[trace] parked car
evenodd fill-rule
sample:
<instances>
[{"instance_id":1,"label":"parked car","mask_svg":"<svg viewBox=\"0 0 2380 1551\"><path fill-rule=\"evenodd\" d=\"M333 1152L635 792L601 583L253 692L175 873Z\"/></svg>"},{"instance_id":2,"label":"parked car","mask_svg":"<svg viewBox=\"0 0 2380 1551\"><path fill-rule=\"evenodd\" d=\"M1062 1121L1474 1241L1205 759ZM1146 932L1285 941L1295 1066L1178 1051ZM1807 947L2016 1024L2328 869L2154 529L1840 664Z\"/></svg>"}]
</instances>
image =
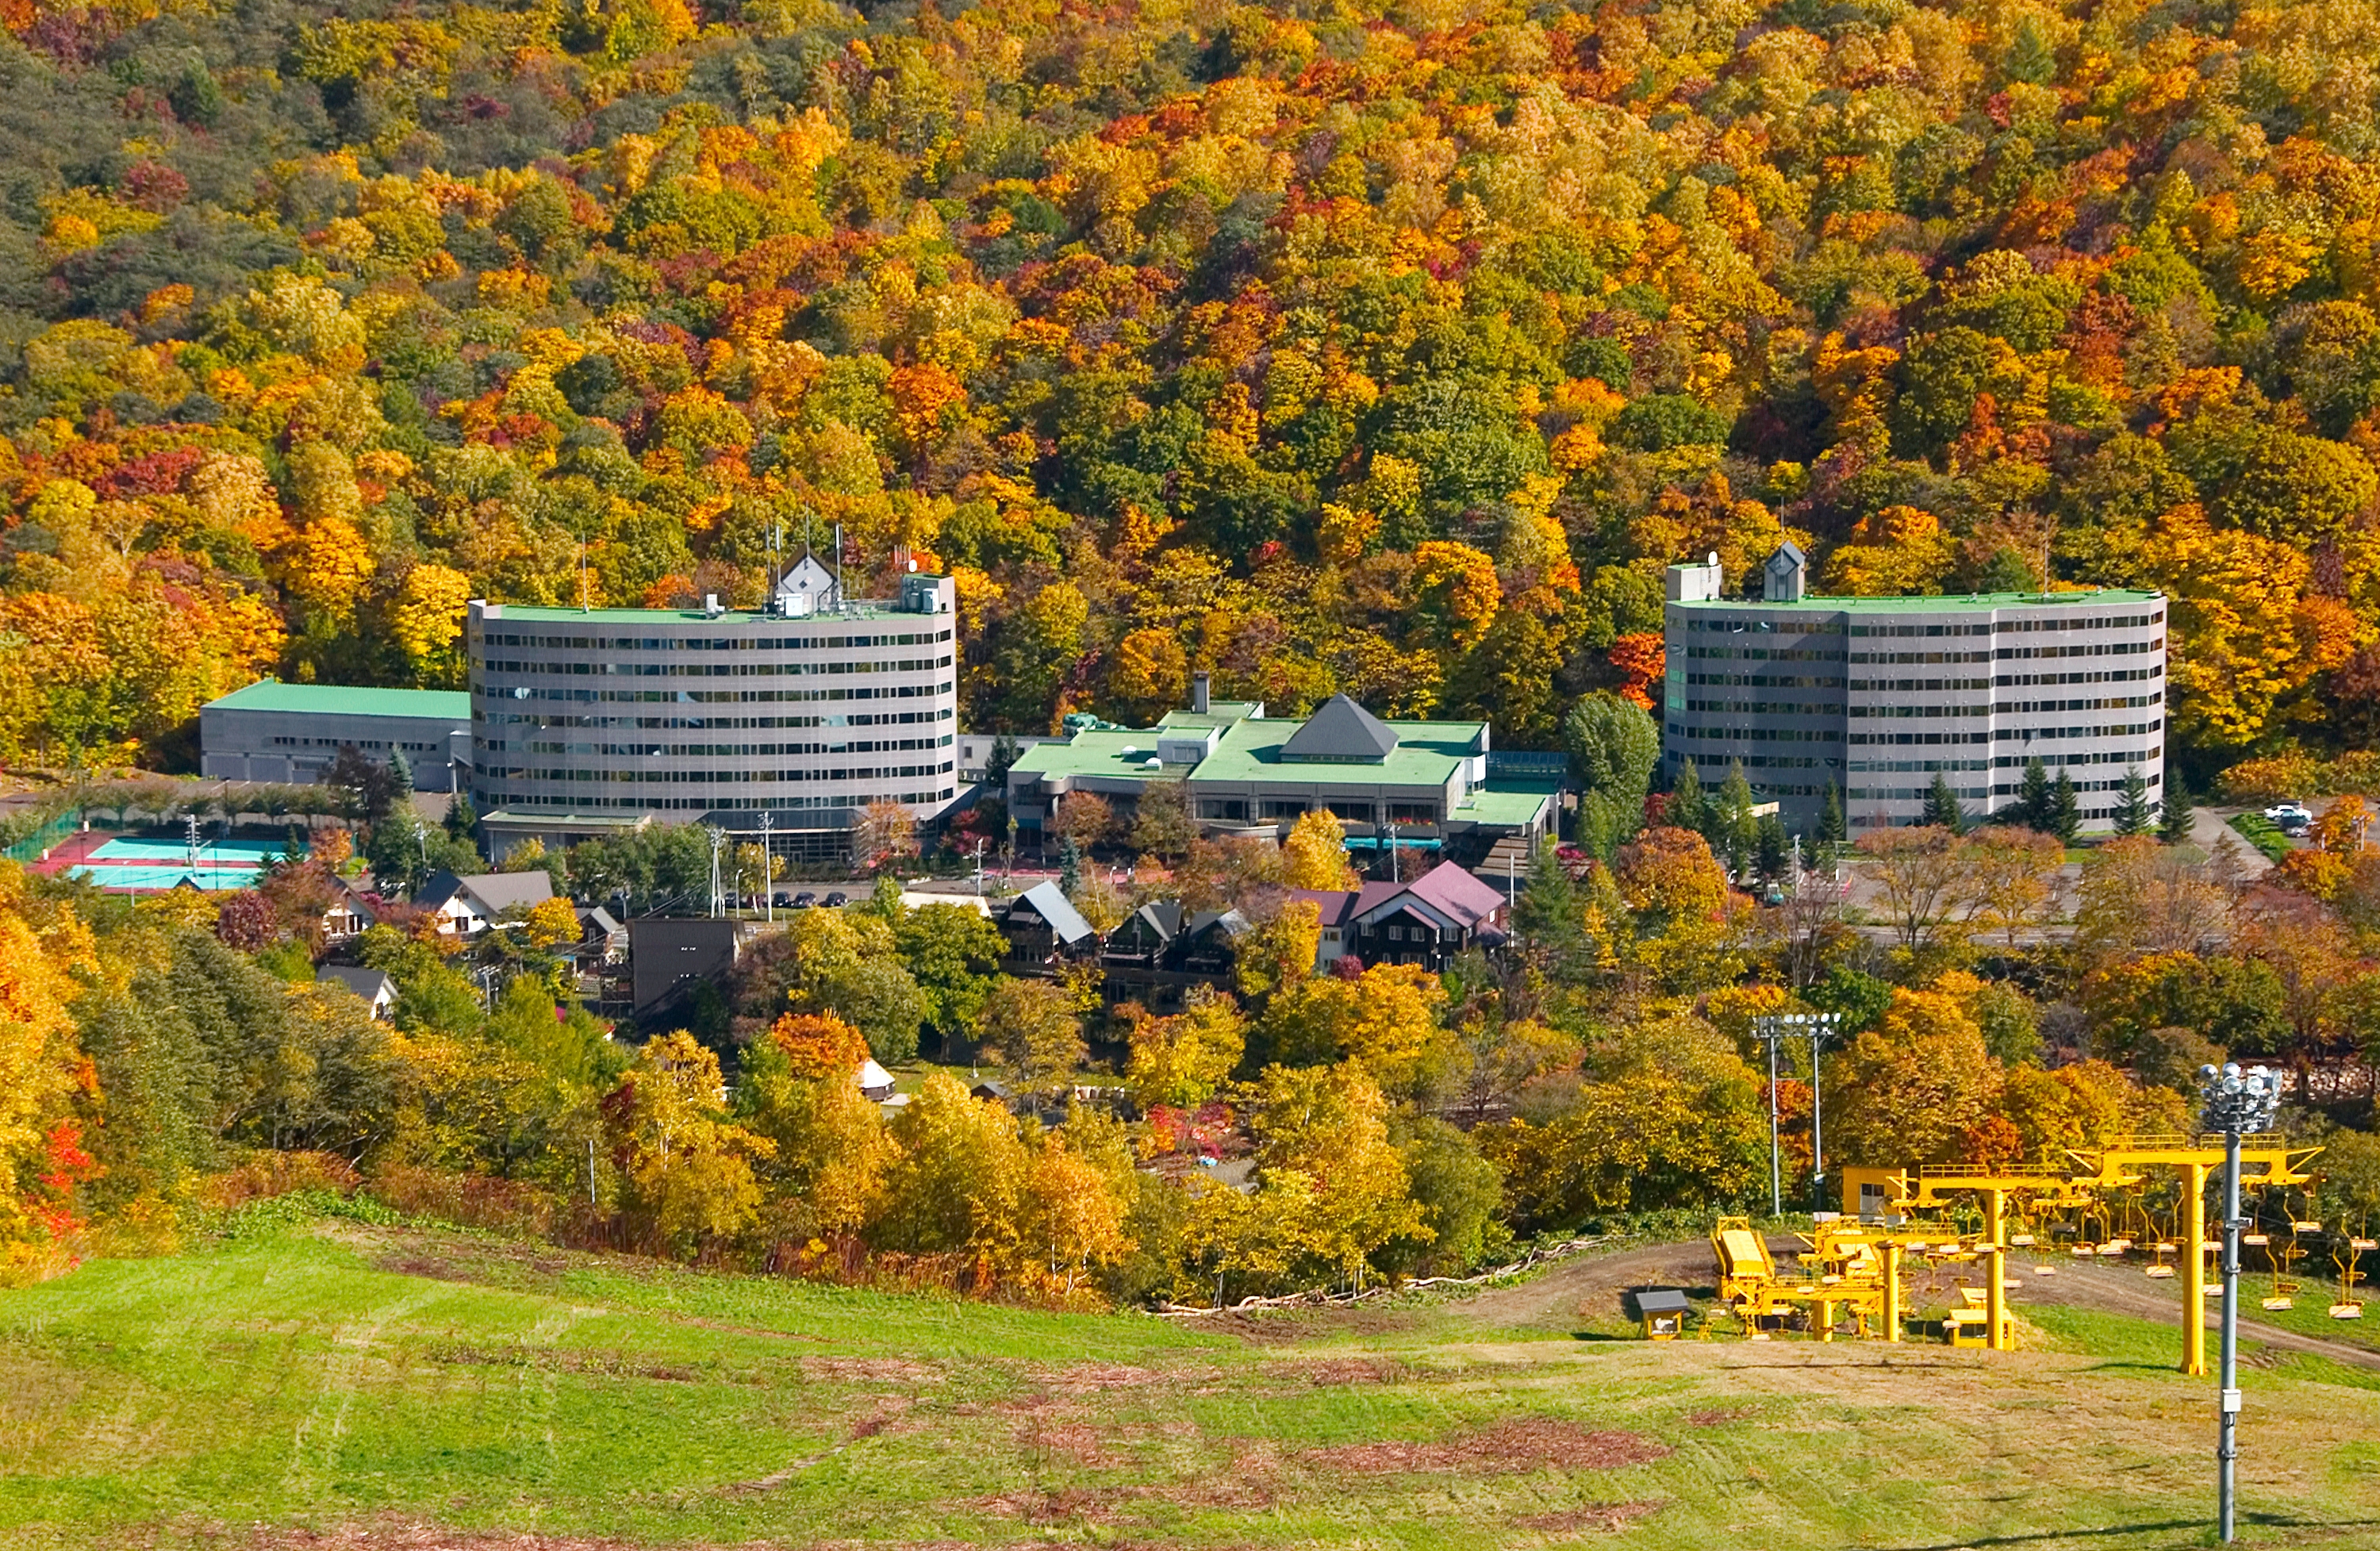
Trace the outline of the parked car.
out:
<instances>
[{"instance_id":1,"label":"parked car","mask_svg":"<svg viewBox=\"0 0 2380 1551\"><path fill-rule=\"evenodd\" d=\"M2286 802L2265 808L2263 813L2264 818L2287 832L2294 830L2309 829L2314 819L2311 810L2295 802Z\"/></svg>"},{"instance_id":2,"label":"parked car","mask_svg":"<svg viewBox=\"0 0 2380 1551\"><path fill-rule=\"evenodd\" d=\"M830 892L824 897L823 905L829 908L839 908L848 904L848 898L844 892L838 891Z\"/></svg>"},{"instance_id":3,"label":"parked car","mask_svg":"<svg viewBox=\"0 0 2380 1551\"><path fill-rule=\"evenodd\" d=\"M792 895L786 891L779 891L773 896L772 903L775 908L790 908L792 902Z\"/></svg>"},{"instance_id":4,"label":"parked car","mask_svg":"<svg viewBox=\"0 0 2380 1551\"><path fill-rule=\"evenodd\" d=\"M815 892L808 891L803 891L794 895L789 908L797 909L808 909L817 903Z\"/></svg>"}]
</instances>

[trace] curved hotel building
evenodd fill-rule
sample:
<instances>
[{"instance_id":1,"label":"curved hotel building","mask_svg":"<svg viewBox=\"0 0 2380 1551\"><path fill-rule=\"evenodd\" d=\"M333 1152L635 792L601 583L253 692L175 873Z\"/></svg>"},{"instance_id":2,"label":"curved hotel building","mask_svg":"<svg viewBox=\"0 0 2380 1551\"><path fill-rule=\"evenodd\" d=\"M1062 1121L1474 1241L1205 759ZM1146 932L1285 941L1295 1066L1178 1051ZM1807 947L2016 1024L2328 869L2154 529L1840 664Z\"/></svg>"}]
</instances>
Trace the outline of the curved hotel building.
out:
<instances>
[{"instance_id":1,"label":"curved hotel building","mask_svg":"<svg viewBox=\"0 0 2380 1551\"><path fill-rule=\"evenodd\" d=\"M897 600L844 601L833 575L808 557L783 579L768 612L528 608L473 600L467 622L473 759L468 786L496 854L531 835L560 844L656 819L710 824L747 836L767 828L780 854L824 860L842 854L856 812L882 798L906 804L921 820L935 816L955 794L956 655L953 583L946 576L909 576Z\"/></svg>"},{"instance_id":2,"label":"curved hotel building","mask_svg":"<svg viewBox=\"0 0 2380 1551\"><path fill-rule=\"evenodd\" d=\"M1803 597L1802 551L1789 543L1766 563L1760 600L1724 600L1718 564L1670 566L1665 612L1664 774L1692 757L1706 788L1738 761L1759 798L1777 801L1791 828L1803 830L1818 817L1829 782L1840 786L1846 822L1853 829L1916 822L1938 772L1971 815L1980 817L2014 800L2027 764L2038 758L2053 779L2063 770L2079 792L2085 830L2107 830L2128 770L2142 773L2153 802L2162 799L2167 609L2162 594L2129 591L1880 598Z\"/></svg>"}]
</instances>

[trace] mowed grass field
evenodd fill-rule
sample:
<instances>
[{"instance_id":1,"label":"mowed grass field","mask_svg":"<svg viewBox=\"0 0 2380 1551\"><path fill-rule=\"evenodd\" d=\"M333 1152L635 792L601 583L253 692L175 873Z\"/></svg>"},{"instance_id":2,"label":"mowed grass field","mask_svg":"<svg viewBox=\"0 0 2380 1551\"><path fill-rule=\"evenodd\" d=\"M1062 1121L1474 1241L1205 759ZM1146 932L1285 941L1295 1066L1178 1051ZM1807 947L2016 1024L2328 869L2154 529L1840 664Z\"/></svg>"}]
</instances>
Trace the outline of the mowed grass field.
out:
<instances>
[{"instance_id":1,"label":"mowed grass field","mask_svg":"<svg viewBox=\"0 0 2380 1551\"><path fill-rule=\"evenodd\" d=\"M61 1280L0 1294L0 1545L268 1547L721 1546L1503 1547L2168 1547L2210 1545L2214 1387L2172 1374L2173 1329L2080 1309L2030 1310L2026 1351L2004 1356L1924 1345L1633 1341L1590 1260L1508 1295L1199 1327L1134 1315L1069 1316L667 1268L459 1233L313 1223L160 1260L97 1262ZM2380 1546L2380 1375L2313 1356L2251 1351L2241 1470L2245 1545Z\"/></svg>"}]
</instances>

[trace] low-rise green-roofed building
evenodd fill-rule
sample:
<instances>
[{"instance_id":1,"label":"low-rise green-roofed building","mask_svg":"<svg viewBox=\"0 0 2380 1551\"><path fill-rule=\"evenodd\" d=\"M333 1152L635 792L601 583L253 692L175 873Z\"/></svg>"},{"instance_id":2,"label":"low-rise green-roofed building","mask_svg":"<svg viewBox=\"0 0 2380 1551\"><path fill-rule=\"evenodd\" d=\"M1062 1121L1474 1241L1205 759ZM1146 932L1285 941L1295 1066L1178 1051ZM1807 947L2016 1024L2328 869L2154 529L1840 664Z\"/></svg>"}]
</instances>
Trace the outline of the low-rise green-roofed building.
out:
<instances>
[{"instance_id":1,"label":"low-rise green-roofed building","mask_svg":"<svg viewBox=\"0 0 2380 1551\"><path fill-rule=\"evenodd\" d=\"M1026 747L1008 773L1005 795L1024 848L1043 849L1059 804L1074 792L1099 794L1128 820L1152 782L1179 782L1185 790L1195 819L1206 832L1280 836L1309 810L1329 809L1344 826L1352 850L1378 850L1394 841L1401 848L1480 850L1507 836L1532 838L1549 830L1560 789L1558 781L1490 779L1491 731L1485 721L1383 721L1346 696L1336 696L1306 718L1269 718L1261 703L1211 701L1200 673L1190 709L1169 712L1151 729L1080 726L1066 739Z\"/></svg>"},{"instance_id":2,"label":"low-rise green-roofed building","mask_svg":"<svg viewBox=\"0 0 2380 1551\"><path fill-rule=\"evenodd\" d=\"M285 683L268 678L217 698L200 710L202 770L207 777L241 782L313 783L322 781L343 747L386 765L395 752L404 752L419 790L452 791L457 770L467 771L471 756L471 699L466 692L363 687Z\"/></svg>"}]
</instances>

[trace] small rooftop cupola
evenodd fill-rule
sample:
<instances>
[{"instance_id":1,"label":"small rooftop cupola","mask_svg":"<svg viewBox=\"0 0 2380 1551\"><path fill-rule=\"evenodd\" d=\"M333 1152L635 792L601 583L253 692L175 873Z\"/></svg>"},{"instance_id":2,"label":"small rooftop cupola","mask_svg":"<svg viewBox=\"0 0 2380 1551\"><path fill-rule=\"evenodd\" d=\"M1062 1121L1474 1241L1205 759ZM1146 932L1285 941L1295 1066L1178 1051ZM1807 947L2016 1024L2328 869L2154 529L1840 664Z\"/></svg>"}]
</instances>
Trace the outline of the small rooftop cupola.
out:
<instances>
[{"instance_id":1,"label":"small rooftop cupola","mask_svg":"<svg viewBox=\"0 0 2380 1551\"><path fill-rule=\"evenodd\" d=\"M1789 539L1764 563L1764 600L1772 602L1796 602L1803 600L1805 585L1806 558L1803 551Z\"/></svg>"},{"instance_id":2,"label":"small rooftop cupola","mask_svg":"<svg viewBox=\"0 0 2380 1551\"><path fill-rule=\"evenodd\" d=\"M833 574L811 553L808 553L784 575L777 588L777 612L787 617L804 617L833 610L839 600L839 590Z\"/></svg>"},{"instance_id":3,"label":"small rooftop cupola","mask_svg":"<svg viewBox=\"0 0 2380 1551\"><path fill-rule=\"evenodd\" d=\"M1383 763L1398 745L1397 734L1378 718L1344 694L1337 695L1319 708L1281 747L1279 758L1292 762L1316 762Z\"/></svg>"}]
</instances>

